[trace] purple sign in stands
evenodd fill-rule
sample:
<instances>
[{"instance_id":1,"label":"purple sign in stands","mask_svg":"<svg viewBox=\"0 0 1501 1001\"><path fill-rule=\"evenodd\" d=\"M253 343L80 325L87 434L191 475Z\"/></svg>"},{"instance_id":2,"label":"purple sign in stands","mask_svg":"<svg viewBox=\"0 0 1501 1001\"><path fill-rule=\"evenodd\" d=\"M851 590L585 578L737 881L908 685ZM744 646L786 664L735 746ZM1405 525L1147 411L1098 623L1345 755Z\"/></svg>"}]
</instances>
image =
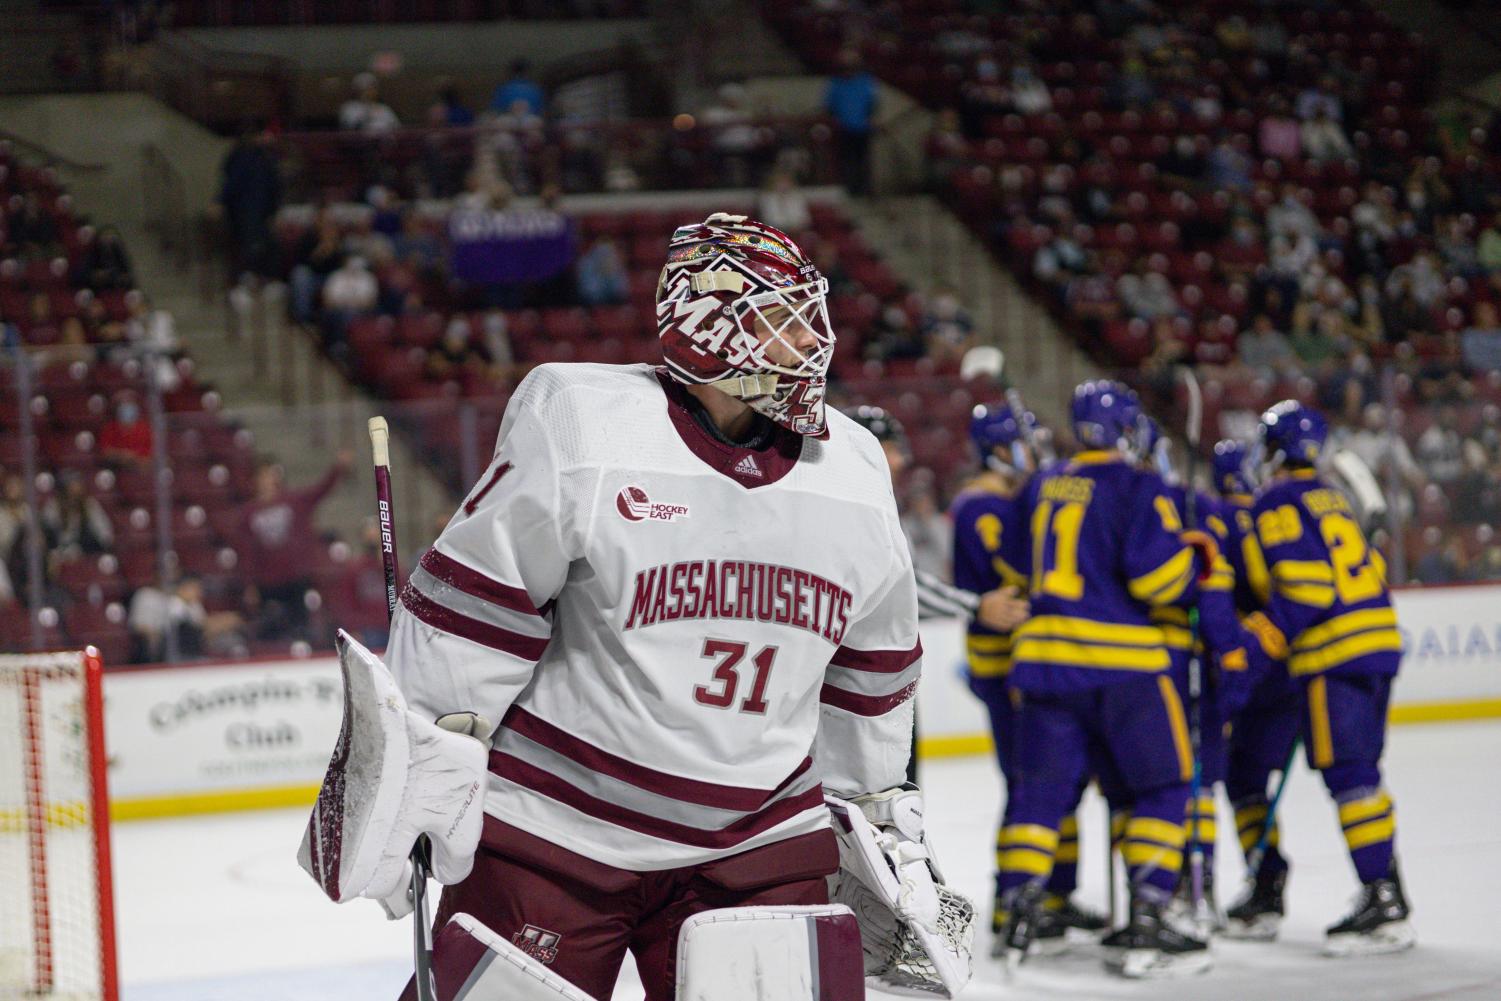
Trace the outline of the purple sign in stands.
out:
<instances>
[{"instance_id":1,"label":"purple sign in stands","mask_svg":"<svg viewBox=\"0 0 1501 1001\"><path fill-rule=\"evenodd\" d=\"M575 244L573 228L567 218L554 212L542 210L508 210L499 212L477 211L457 211L450 216L448 228L451 251L451 269L453 276L465 282L477 284L533 282L552 278L568 268L574 260Z\"/></svg>"}]
</instances>

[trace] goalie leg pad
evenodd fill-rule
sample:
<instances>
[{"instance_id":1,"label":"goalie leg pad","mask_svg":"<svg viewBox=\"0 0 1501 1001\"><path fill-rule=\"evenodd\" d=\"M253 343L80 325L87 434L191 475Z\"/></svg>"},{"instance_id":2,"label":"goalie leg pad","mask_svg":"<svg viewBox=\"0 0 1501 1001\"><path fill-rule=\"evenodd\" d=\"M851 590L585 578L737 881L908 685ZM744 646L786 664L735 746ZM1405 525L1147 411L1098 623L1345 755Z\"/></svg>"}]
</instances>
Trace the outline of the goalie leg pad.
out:
<instances>
[{"instance_id":1,"label":"goalie leg pad","mask_svg":"<svg viewBox=\"0 0 1501 1001\"><path fill-rule=\"evenodd\" d=\"M432 847L433 876L446 885L460 881L469 873L481 832L488 747L481 740L446 729L411 712L394 679L379 658L341 630L337 639L344 687L343 717L340 734L299 850L299 862L333 901L342 902L360 896L383 900L393 915L401 913L402 886L410 871L408 857L417 838L427 834Z\"/></svg>"},{"instance_id":2,"label":"goalie leg pad","mask_svg":"<svg viewBox=\"0 0 1501 1001\"><path fill-rule=\"evenodd\" d=\"M499 935L469 914L456 913L435 938L433 971L438 1001L597 1001L589 995ZM400 1001L416 1001L415 981L409 983Z\"/></svg>"},{"instance_id":3,"label":"goalie leg pad","mask_svg":"<svg viewBox=\"0 0 1501 1001\"><path fill-rule=\"evenodd\" d=\"M865 995L860 933L854 914L846 907L834 905L774 907L758 906L715 909L692 915L681 926L677 950L676 1001L863 1001Z\"/></svg>"}]
</instances>

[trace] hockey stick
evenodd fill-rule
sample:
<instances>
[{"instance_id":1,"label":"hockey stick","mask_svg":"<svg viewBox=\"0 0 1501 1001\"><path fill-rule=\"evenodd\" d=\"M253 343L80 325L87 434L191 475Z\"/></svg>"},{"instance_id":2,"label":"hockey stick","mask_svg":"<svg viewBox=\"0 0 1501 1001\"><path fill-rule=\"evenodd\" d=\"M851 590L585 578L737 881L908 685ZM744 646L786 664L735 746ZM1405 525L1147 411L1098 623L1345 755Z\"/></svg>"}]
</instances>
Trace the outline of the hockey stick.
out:
<instances>
[{"instance_id":1,"label":"hockey stick","mask_svg":"<svg viewBox=\"0 0 1501 1001\"><path fill-rule=\"evenodd\" d=\"M398 591L398 572L395 540L389 450L389 429L383 416L369 418L368 430L371 441L381 542L381 551L387 598L388 622L395 616ZM426 841L425 836L415 844L411 853L412 874L410 888L414 922L414 971L418 1001L436 1001L437 995L432 969L432 950L431 929L426 899L426 885L428 877Z\"/></svg>"},{"instance_id":2,"label":"hockey stick","mask_svg":"<svg viewBox=\"0 0 1501 1001\"><path fill-rule=\"evenodd\" d=\"M1246 859L1248 883L1254 884L1259 877L1260 869L1269 848L1271 838L1276 828L1276 812L1288 784L1288 780L1301 742L1301 738L1295 738L1291 746L1276 787L1268 805L1261 832L1256 843L1247 854Z\"/></svg>"},{"instance_id":3,"label":"hockey stick","mask_svg":"<svg viewBox=\"0 0 1501 1001\"><path fill-rule=\"evenodd\" d=\"M1192 821L1189 832L1190 897L1196 919L1208 919L1204 890L1204 847L1200 834L1199 801L1202 789L1202 712L1203 666L1199 651L1199 620L1197 608L1192 606L1188 612L1190 639L1188 668L1189 734L1192 763L1190 798ZM1190 531L1198 529L1196 478L1202 423L1202 397L1198 381L1192 369L1180 365L1178 375L1185 387L1188 399L1185 432L1188 447L1185 470L1185 525Z\"/></svg>"}]
</instances>

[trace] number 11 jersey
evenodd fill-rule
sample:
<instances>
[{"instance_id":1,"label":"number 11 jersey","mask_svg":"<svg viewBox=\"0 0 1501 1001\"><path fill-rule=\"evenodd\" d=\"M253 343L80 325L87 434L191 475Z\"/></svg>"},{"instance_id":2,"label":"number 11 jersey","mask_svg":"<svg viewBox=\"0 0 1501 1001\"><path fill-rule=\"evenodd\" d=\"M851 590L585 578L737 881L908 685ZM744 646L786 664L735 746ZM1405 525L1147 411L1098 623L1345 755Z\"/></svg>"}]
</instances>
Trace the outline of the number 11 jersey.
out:
<instances>
[{"instance_id":1,"label":"number 11 jersey","mask_svg":"<svg viewBox=\"0 0 1501 1001\"><path fill-rule=\"evenodd\" d=\"M489 816L607 865L637 871L689 866L828 827L822 788L846 797L897 786L905 777L915 688L921 664L913 574L882 449L867 431L831 410L826 440L772 429L758 448L728 446L699 423L687 390L649 366L540 365L519 386L507 409L492 464L410 578L393 625L387 661L412 705L433 715L472 710L497 723L484 808Z\"/></svg>"},{"instance_id":2,"label":"number 11 jersey","mask_svg":"<svg viewBox=\"0 0 1501 1001\"><path fill-rule=\"evenodd\" d=\"M1178 511L1158 475L1130 465L1118 452L1086 451L1035 476L1027 486L1025 504L1031 536L1031 617L1014 633L1012 684L1024 692L1066 694L1107 684L1138 674L1167 672L1171 663L1161 627L1150 620L1152 607L1189 604L1196 594L1194 556L1180 536L1182 527Z\"/></svg>"}]
</instances>

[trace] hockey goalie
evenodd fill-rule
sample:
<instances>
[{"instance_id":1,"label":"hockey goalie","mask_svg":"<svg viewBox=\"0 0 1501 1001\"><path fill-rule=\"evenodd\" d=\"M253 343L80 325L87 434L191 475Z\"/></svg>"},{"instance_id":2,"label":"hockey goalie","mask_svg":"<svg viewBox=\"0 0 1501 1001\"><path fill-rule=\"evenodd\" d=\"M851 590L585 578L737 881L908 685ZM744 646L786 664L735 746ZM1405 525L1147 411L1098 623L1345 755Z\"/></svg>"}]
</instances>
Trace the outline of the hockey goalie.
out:
<instances>
[{"instance_id":1,"label":"hockey goalie","mask_svg":"<svg viewBox=\"0 0 1501 1001\"><path fill-rule=\"evenodd\" d=\"M346 734L326 779L346 792L315 814L302 860L333 898L382 897L399 914L402 861L419 833L433 840L434 873L445 885L435 921L434 971L442 999L610 997L626 950L633 952L648 999L861 999L865 982L908 995L952 998L969 979L972 906L945 886L924 836L921 792L904 782L920 658L914 577L881 447L865 429L823 404L834 339L826 309L827 283L788 236L746 218L719 214L674 232L656 296L664 365L547 364L532 371L509 401L493 460L403 589L384 663L345 639ZM475 990L495 958L528 971L531 994ZM348 714L386 715L387 739L362 742Z\"/></svg>"}]
</instances>

